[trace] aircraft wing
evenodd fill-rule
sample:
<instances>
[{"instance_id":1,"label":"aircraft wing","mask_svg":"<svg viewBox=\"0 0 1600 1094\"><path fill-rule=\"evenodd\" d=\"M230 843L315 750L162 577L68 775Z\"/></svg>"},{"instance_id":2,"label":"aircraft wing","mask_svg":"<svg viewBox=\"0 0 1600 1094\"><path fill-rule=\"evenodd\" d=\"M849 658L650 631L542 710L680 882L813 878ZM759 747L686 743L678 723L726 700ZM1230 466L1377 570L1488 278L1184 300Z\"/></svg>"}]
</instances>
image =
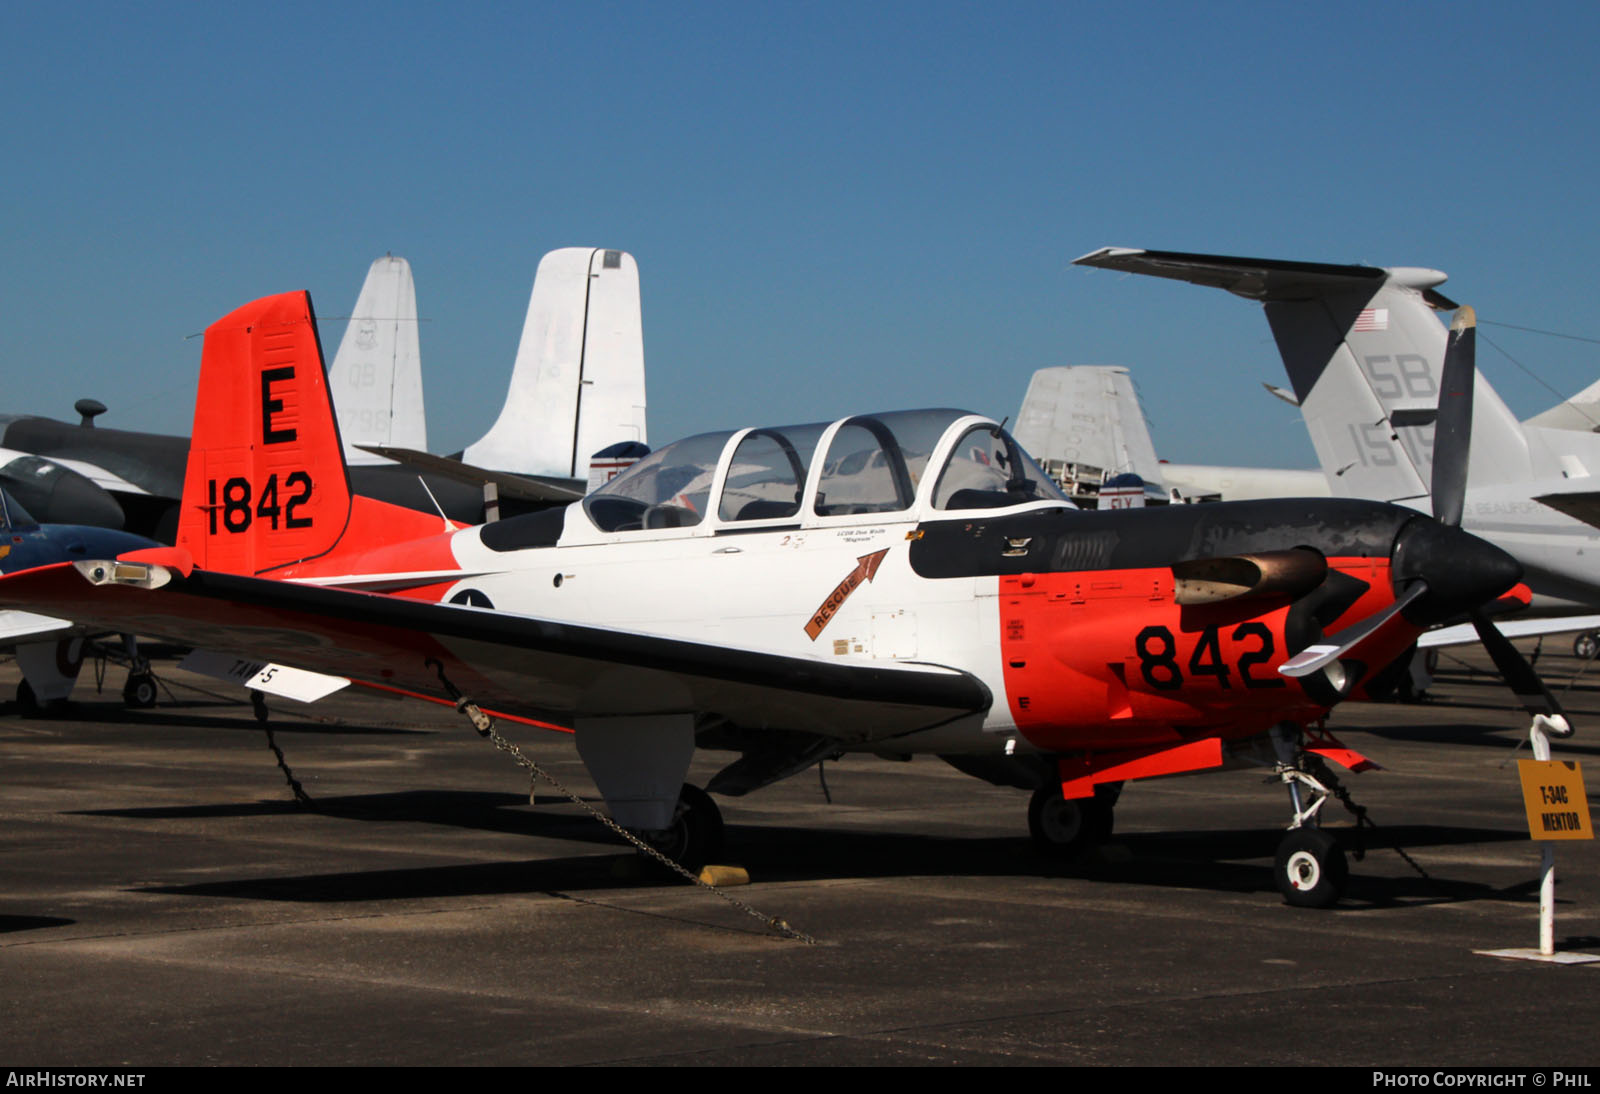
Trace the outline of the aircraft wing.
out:
<instances>
[{"instance_id":1,"label":"aircraft wing","mask_svg":"<svg viewBox=\"0 0 1600 1094\"><path fill-rule=\"evenodd\" d=\"M1508 638L1537 637L1593 630L1600 630L1600 615L1557 616L1532 619L1498 620L1495 625L1500 632ZM1418 647L1426 649L1481 643L1481 638L1471 623L1439 628L1425 633L1418 639Z\"/></svg>"},{"instance_id":2,"label":"aircraft wing","mask_svg":"<svg viewBox=\"0 0 1600 1094\"><path fill-rule=\"evenodd\" d=\"M1536 496L1533 500L1591 526L1600 527L1600 492L1590 491L1586 492L1560 492Z\"/></svg>"},{"instance_id":3,"label":"aircraft wing","mask_svg":"<svg viewBox=\"0 0 1600 1094\"><path fill-rule=\"evenodd\" d=\"M0 577L0 607L48 607L84 625L159 637L232 654L351 679L358 683L441 702L452 702L451 686L492 714L565 728L577 717L694 712L747 729L797 730L843 741L882 739L924 729L988 709L993 697L983 682L966 672L935 665L835 660L715 645L664 636L587 626L492 610L195 570L186 577L160 566L81 562L41 567ZM156 589L121 583L92 584L87 575L97 570L152 574Z\"/></svg>"}]
</instances>

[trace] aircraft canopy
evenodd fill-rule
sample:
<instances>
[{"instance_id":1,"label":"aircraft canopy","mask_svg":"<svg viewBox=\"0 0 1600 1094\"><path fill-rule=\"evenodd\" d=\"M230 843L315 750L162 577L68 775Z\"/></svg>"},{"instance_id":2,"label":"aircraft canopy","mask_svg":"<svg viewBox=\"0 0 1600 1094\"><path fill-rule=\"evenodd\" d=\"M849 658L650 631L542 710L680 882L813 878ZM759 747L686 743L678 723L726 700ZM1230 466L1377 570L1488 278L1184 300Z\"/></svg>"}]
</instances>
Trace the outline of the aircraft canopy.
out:
<instances>
[{"instance_id":1,"label":"aircraft canopy","mask_svg":"<svg viewBox=\"0 0 1600 1094\"><path fill-rule=\"evenodd\" d=\"M661 448L587 497L583 504L591 520L604 532L695 526L710 516L720 525L907 512L917 507L939 510L990 509L1038 502L1071 505L1013 438L990 419L951 408L858 415L832 422L700 434Z\"/></svg>"}]
</instances>

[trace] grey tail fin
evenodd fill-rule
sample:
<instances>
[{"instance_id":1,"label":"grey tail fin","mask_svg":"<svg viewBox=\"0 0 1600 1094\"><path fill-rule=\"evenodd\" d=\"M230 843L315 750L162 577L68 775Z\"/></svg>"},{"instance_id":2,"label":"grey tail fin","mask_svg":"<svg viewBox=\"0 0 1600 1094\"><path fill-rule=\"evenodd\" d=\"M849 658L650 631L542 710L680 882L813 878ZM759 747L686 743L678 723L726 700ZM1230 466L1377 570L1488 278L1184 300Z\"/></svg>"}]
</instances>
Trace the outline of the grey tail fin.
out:
<instances>
[{"instance_id":1,"label":"grey tail fin","mask_svg":"<svg viewBox=\"0 0 1600 1094\"><path fill-rule=\"evenodd\" d=\"M427 450L426 423L421 372L417 306L412 271L405 258L387 255L372 262L328 374L328 384L349 464L373 463L375 458L358 446L377 445Z\"/></svg>"},{"instance_id":2,"label":"grey tail fin","mask_svg":"<svg viewBox=\"0 0 1600 1094\"><path fill-rule=\"evenodd\" d=\"M1047 368L1034 372L1020 410L1014 434L1019 443L1053 476L1076 494L1121 474L1137 474L1157 497L1166 495L1164 481L1145 418L1127 367L1085 365Z\"/></svg>"}]
</instances>

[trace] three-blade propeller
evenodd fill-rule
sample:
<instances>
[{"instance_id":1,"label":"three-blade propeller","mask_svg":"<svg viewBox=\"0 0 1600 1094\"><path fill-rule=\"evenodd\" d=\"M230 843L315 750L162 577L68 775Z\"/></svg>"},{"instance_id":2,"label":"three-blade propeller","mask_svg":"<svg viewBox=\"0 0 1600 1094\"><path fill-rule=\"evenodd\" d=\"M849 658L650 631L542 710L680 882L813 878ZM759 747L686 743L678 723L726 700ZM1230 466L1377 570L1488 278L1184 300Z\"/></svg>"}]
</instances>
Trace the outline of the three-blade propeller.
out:
<instances>
[{"instance_id":1,"label":"three-blade propeller","mask_svg":"<svg viewBox=\"0 0 1600 1094\"><path fill-rule=\"evenodd\" d=\"M1475 380L1476 319L1472 307L1460 307L1450 328L1442 371L1435 431L1431 485L1434 521L1403 532L1395 551L1393 577L1406 585L1389 607L1291 658L1278 671L1291 676L1303 676L1335 666L1378 632L1396 615L1420 601L1435 618L1465 610L1497 668L1528 713L1541 717L1546 732L1559 737L1573 733L1561 707L1529 662L1483 612L1480 590L1496 585L1500 563L1483 548L1489 546L1461 531L1468 475Z\"/></svg>"}]
</instances>

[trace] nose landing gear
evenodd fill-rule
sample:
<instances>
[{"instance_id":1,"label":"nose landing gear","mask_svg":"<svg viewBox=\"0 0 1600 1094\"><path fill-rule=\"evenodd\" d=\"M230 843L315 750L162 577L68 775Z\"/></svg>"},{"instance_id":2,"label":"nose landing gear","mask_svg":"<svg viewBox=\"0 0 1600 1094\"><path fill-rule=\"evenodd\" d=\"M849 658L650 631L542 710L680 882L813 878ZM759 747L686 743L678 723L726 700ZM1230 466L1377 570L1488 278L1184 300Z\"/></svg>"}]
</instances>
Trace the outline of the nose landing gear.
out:
<instances>
[{"instance_id":1,"label":"nose landing gear","mask_svg":"<svg viewBox=\"0 0 1600 1094\"><path fill-rule=\"evenodd\" d=\"M1320 811L1330 795L1329 789L1305 769L1300 741L1300 727L1291 723L1283 723L1273 729L1271 736L1278 761L1276 770L1288 789L1294 814L1290 827L1280 842L1274 861L1274 879L1286 902L1297 907L1326 908L1337 902L1348 883L1348 864L1344 853L1333 836L1320 828Z\"/></svg>"}]
</instances>

